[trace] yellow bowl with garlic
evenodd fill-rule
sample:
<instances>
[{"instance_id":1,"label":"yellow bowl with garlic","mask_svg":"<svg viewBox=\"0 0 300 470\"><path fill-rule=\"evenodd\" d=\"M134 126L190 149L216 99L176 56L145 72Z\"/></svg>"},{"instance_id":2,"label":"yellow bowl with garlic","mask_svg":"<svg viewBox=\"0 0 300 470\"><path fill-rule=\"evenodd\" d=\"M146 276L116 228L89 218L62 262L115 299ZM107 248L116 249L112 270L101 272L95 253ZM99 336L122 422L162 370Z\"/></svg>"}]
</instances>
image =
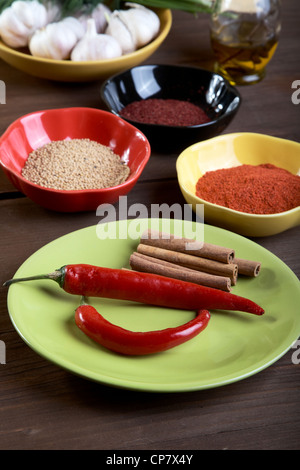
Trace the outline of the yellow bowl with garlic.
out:
<instances>
[{"instance_id":1,"label":"yellow bowl with garlic","mask_svg":"<svg viewBox=\"0 0 300 470\"><path fill-rule=\"evenodd\" d=\"M34 76L45 79L68 82L78 82L91 81L106 78L117 73L137 65L143 62L151 56L161 45L166 38L172 26L172 15L170 9L154 9L158 16L160 21L160 29L158 34L155 39L148 44L135 51L113 59L74 62L70 60L58 60L41 58L32 56L29 52L7 46L3 41L0 41L0 58L7 63L17 69Z\"/></svg>"},{"instance_id":2,"label":"yellow bowl with garlic","mask_svg":"<svg viewBox=\"0 0 300 470\"><path fill-rule=\"evenodd\" d=\"M176 167L179 186L185 199L195 212L201 214L201 205L204 205L204 221L249 237L262 237L277 234L300 224L300 206L284 212L272 214L252 214L238 211L208 202L196 196L196 183L206 172L220 169L233 167L244 164L257 165L265 163L270 163L276 166L287 170L294 174L300 175L300 143L284 139L256 133L232 133L210 139L193 145L185 149L179 156L176 162Z\"/></svg>"}]
</instances>

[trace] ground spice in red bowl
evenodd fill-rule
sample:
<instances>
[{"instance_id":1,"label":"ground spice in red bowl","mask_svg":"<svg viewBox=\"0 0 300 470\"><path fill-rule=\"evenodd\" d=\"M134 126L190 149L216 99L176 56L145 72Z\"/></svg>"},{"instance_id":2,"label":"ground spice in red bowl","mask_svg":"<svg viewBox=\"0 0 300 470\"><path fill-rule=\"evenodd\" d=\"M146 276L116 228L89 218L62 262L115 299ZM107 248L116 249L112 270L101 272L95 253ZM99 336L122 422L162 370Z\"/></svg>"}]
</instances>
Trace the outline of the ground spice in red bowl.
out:
<instances>
[{"instance_id":1,"label":"ground spice in red bowl","mask_svg":"<svg viewBox=\"0 0 300 470\"><path fill-rule=\"evenodd\" d=\"M120 116L130 120L149 124L173 126L192 126L206 123L210 121L210 119L204 110L198 106L188 101L173 99L161 99L151 98L146 100L134 101L123 108L120 112Z\"/></svg>"},{"instance_id":2,"label":"ground spice in red bowl","mask_svg":"<svg viewBox=\"0 0 300 470\"><path fill-rule=\"evenodd\" d=\"M196 188L196 195L203 200L238 211L254 214L274 214L284 212L294 208L300 206L300 176L295 175L286 170L271 164L251 165L244 164L236 167L216 170L207 172L197 181Z\"/></svg>"}]
</instances>

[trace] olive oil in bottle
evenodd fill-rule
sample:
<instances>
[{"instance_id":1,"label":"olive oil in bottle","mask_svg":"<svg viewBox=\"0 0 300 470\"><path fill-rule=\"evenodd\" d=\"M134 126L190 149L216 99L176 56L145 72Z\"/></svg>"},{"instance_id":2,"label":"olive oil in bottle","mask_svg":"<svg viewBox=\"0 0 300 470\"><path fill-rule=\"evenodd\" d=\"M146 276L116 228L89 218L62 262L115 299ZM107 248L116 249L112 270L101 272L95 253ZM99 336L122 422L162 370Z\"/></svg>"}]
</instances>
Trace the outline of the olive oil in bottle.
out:
<instances>
[{"instance_id":1,"label":"olive oil in bottle","mask_svg":"<svg viewBox=\"0 0 300 470\"><path fill-rule=\"evenodd\" d=\"M278 45L278 40L274 37L269 39L266 43L259 45L255 45L248 43L233 45L220 42L217 38L212 35L211 38L211 45L217 61L216 71L228 79L231 84L235 85L252 84L256 83L264 78L266 66L271 59Z\"/></svg>"},{"instance_id":2,"label":"olive oil in bottle","mask_svg":"<svg viewBox=\"0 0 300 470\"><path fill-rule=\"evenodd\" d=\"M229 80L231 84L236 85L252 84L261 80L265 75L266 66L273 56L278 43L278 39L281 27L280 14L280 0L228 0L217 0L216 5L216 9L211 17L210 25L211 45L216 59L215 66L215 70Z\"/></svg>"}]
</instances>

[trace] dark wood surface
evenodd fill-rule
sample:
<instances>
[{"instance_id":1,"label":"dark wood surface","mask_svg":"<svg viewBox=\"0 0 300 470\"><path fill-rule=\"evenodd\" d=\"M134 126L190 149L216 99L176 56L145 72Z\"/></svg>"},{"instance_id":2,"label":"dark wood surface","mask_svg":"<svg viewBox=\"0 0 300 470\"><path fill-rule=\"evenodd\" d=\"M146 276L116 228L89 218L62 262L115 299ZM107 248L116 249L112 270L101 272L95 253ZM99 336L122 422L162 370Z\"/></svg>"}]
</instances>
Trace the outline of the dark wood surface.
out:
<instances>
[{"instance_id":1,"label":"dark wood surface","mask_svg":"<svg viewBox=\"0 0 300 470\"><path fill-rule=\"evenodd\" d=\"M0 339L6 344L6 364L0 364L0 449L58 449L147 450L257 449L299 449L300 437L300 365L292 363L292 349L267 369L245 380L219 388L195 392L169 394L136 392L116 389L79 378L40 357L23 342L13 327L8 315L6 300L6 289L1 289ZM300 9L298 0L284 0L283 25L279 46L263 81L255 86L239 88L243 101L238 115L225 132L260 132L300 142L300 106L291 103L292 82L300 79L300 33L298 21ZM45 210L17 192L0 171L1 250L0 254L1 284L12 275L27 258L39 248L60 236L75 230L97 224L99 219L94 212L75 214L63 214ZM0 79L6 83L6 104L0 105L0 135L4 132L8 125L21 115L41 109L72 106L104 107L99 98L99 82L80 84L58 83L31 77L0 61ZM208 18L202 15L197 18L181 12L173 12L173 27L162 47L146 62L195 65L208 68L212 67L212 54L209 41ZM129 194L128 203L139 202L148 206L152 203L185 203L178 187L175 166L177 154L163 155L153 153L148 165L134 190ZM300 272L299 227L278 235L254 240L283 260L299 278Z\"/></svg>"}]
</instances>

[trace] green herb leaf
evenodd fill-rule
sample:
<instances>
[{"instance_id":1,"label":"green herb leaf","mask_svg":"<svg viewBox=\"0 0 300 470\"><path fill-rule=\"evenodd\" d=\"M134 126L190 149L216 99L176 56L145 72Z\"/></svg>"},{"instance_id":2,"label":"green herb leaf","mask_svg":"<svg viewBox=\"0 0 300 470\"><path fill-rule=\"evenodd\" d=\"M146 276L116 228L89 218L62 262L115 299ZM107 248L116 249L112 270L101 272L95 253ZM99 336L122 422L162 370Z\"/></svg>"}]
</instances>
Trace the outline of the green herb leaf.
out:
<instances>
[{"instance_id":1,"label":"green herb leaf","mask_svg":"<svg viewBox=\"0 0 300 470\"><path fill-rule=\"evenodd\" d=\"M206 13L211 14L214 10L214 6L215 0L135 0L135 3L141 4L147 7L152 7L174 9L184 11L192 13Z\"/></svg>"},{"instance_id":2,"label":"green herb leaf","mask_svg":"<svg viewBox=\"0 0 300 470\"><path fill-rule=\"evenodd\" d=\"M143 5L147 7L165 8L184 11L192 13L204 13L211 14L214 10L214 5L216 0L136 0L132 2ZM101 0L103 1L95 0L50 0L53 3L59 5L62 12L62 16L68 16L83 11L89 11L96 7L99 3L103 3L112 10L121 8L121 4L127 3L120 0ZM0 13L6 8L12 5L15 0L0 0ZM37 0L41 3L48 4L49 0L41 0Z\"/></svg>"},{"instance_id":3,"label":"green herb leaf","mask_svg":"<svg viewBox=\"0 0 300 470\"><path fill-rule=\"evenodd\" d=\"M1 0L0 3L0 13L5 9L9 7L13 2L15 0Z\"/></svg>"},{"instance_id":4,"label":"green herb leaf","mask_svg":"<svg viewBox=\"0 0 300 470\"><path fill-rule=\"evenodd\" d=\"M100 3L106 4L108 6L112 9L117 8L120 4L120 0L102 0L104 1L98 0L37 0L44 5L51 4L57 5L61 8L62 16L72 15L79 12L92 10L94 8ZM0 13L5 9L9 7L13 4L15 0L0 0ZM33 0L26 0L31 1Z\"/></svg>"}]
</instances>

